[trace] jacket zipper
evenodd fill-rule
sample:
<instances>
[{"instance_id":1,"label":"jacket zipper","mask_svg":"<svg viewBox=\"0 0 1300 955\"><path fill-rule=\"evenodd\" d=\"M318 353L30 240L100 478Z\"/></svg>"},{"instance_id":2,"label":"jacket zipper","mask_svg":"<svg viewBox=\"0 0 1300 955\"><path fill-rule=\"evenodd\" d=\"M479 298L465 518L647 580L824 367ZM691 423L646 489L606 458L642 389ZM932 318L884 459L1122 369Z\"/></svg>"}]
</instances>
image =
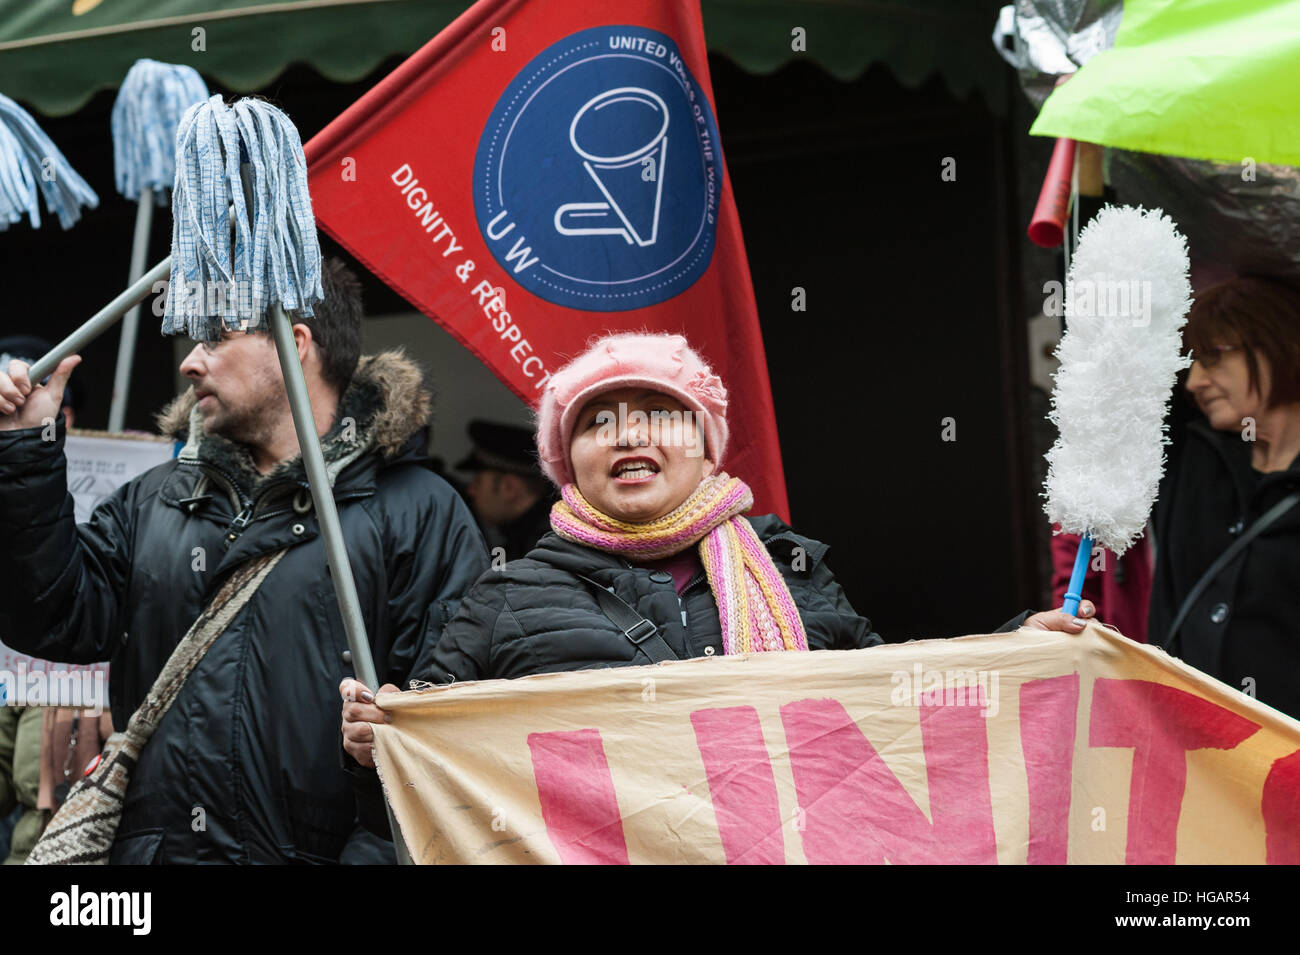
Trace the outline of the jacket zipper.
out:
<instances>
[{"instance_id":1,"label":"jacket zipper","mask_svg":"<svg viewBox=\"0 0 1300 955\"><path fill-rule=\"evenodd\" d=\"M273 492L276 488L269 488L260 494L251 502L244 504L227 529L226 540L228 545L236 541L248 526L256 520L264 520L291 512L292 507L283 507L257 512L257 506ZM335 497L336 504L368 495L365 492L355 491ZM300 487L310 490L309 486L299 483Z\"/></svg>"},{"instance_id":2,"label":"jacket zipper","mask_svg":"<svg viewBox=\"0 0 1300 955\"><path fill-rule=\"evenodd\" d=\"M227 529L226 540L228 544L236 541L243 531L251 521L253 515L252 506L250 505L239 512L232 521Z\"/></svg>"},{"instance_id":3,"label":"jacket zipper","mask_svg":"<svg viewBox=\"0 0 1300 955\"><path fill-rule=\"evenodd\" d=\"M201 473L205 473L211 478L215 477L219 483L223 485L232 504L232 509L238 512L245 508L245 501L238 491L235 482L222 470L211 465L195 463L193 466L197 467Z\"/></svg>"},{"instance_id":4,"label":"jacket zipper","mask_svg":"<svg viewBox=\"0 0 1300 955\"><path fill-rule=\"evenodd\" d=\"M225 537L227 546L236 541L254 519L264 519L288 512L291 508L281 508L256 514L257 505L267 497L276 488L268 488L252 500L245 499L238 491L235 482L221 469L209 464L196 465L224 485L233 505L233 509L237 512L227 529Z\"/></svg>"},{"instance_id":5,"label":"jacket zipper","mask_svg":"<svg viewBox=\"0 0 1300 955\"><path fill-rule=\"evenodd\" d=\"M197 464L200 470L224 485L236 514L227 529L225 537L227 547L237 539L252 519L253 511L253 503L245 499L239 492L236 484L224 471L209 464Z\"/></svg>"}]
</instances>

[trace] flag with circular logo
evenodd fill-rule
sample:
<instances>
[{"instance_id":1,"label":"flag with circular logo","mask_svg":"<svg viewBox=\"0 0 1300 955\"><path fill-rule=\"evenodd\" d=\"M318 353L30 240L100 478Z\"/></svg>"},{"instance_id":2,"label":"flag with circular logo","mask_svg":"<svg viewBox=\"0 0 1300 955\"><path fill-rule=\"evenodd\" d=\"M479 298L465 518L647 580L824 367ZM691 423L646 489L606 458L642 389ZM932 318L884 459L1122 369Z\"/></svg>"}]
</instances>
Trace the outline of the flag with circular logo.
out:
<instances>
[{"instance_id":1,"label":"flag with circular logo","mask_svg":"<svg viewBox=\"0 0 1300 955\"><path fill-rule=\"evenodd\" d=\"M697 0L629 0L622 2L480 0L306 145L314 209L320 225L376 274L462 341L523 399L535 406L552 374L596 335L629 329L683 333L729 385L732 441L724 467L754 487L757 512L787 513L785 487L766 363L741 231L723 159Z\"/></svg>"}]
</instances>

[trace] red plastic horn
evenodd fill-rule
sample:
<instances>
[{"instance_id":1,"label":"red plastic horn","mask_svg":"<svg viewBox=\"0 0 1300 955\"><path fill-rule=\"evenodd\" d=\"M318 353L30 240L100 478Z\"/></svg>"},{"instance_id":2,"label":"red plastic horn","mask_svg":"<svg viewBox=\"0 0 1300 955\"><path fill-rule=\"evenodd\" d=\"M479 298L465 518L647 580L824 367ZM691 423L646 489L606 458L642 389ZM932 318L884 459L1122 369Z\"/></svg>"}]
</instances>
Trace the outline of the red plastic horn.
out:
<instances>
[{"instance_id":1,"label":"red plastic horn","mask_svg":"<svg viewBox=\"0 0 1300 955\"><path fill-rule=\"evenodd\" d=\"M1071 139L1062 138L1057 140L1028 230L1028 237L1039 247L1054 248L1062 244L1066 220L1069 213L1071 188L1077 143Z\"/></svg>"}]
</instances>

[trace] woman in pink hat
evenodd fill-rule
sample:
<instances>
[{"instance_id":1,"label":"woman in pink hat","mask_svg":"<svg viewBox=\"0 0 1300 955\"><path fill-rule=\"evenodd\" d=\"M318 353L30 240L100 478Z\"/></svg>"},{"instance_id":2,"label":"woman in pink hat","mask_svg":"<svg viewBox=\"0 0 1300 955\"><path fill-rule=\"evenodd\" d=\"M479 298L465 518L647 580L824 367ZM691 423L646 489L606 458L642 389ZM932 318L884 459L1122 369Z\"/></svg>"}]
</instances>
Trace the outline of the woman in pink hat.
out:
<instances>
[{"instance_id":1,"label":"woman in pink hat","mask_svg":"<svg viewBox=\"0 0 1300 955\"><path fill-rule=\"evenodd\" d=\"M601 339L551 377L537 415L537 443L542 470L562 491L551 512L551 530L526 557L485 573L467 593L453 618L437 605L430 610L429 625L444 630L428 668L430 681L442 683L601 667L627 666L719 654L864 648L881 643L867 619L854 610L824 559L827 545L797 534L774 515L746 517L753 498L744 481L721 470L729 443L726 387L682 336L662 334L616 334ZM363 766L373 766L370 723L384 720L368 689L352 679L343 681L345 750ZM1084 624L1058 611L1010 621L1005 630L1021 625L1078 632ZM1093 607L1085 600L1079 615L1090 616Z\"/></svg>"}]
</instances>

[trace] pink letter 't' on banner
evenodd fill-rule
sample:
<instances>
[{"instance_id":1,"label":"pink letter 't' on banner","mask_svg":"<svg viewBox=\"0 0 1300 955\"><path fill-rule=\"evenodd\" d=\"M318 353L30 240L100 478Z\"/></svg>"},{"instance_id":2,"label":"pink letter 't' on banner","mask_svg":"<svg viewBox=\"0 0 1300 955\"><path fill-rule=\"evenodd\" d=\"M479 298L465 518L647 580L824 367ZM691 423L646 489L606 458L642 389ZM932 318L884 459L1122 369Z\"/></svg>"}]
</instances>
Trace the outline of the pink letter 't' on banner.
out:
<instances>
[{"instance_id":1,"label":"pink letter 't' on banner","mask_svg":"<svg viewBox=\"0 0 1300 955\"><path fill-rule=\"evenodd\" d=\"M1178 822L1186 784L1186 751L1207 748L1232 749L1256 732L1260 726L1202 697L1169 686L1145 680L1096 679L1093 692L1090 731L1090 746L1134 749L1127 832L1126 859L1127 864L1169 865L1176 860Z\"/></svg>"}]
</instances>

